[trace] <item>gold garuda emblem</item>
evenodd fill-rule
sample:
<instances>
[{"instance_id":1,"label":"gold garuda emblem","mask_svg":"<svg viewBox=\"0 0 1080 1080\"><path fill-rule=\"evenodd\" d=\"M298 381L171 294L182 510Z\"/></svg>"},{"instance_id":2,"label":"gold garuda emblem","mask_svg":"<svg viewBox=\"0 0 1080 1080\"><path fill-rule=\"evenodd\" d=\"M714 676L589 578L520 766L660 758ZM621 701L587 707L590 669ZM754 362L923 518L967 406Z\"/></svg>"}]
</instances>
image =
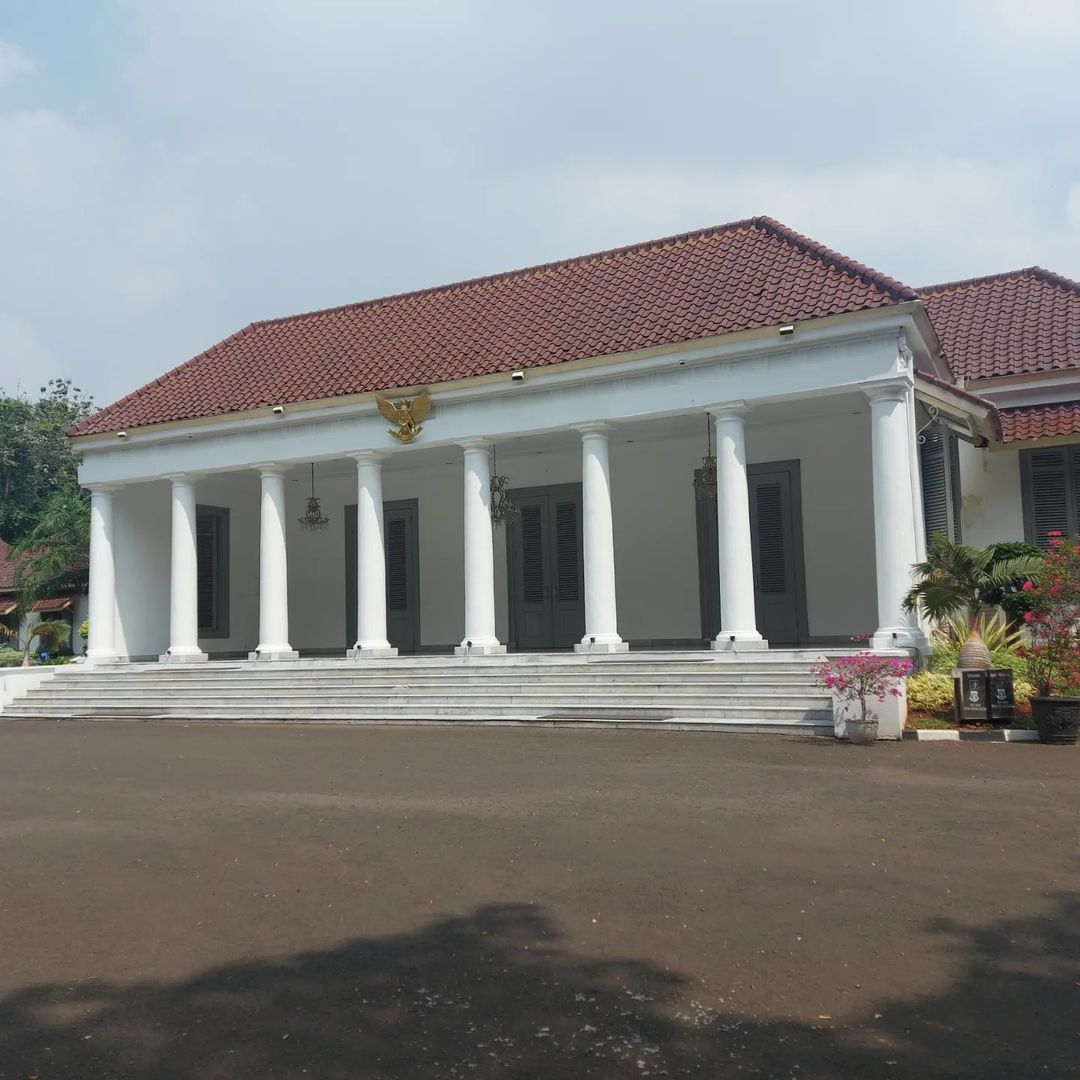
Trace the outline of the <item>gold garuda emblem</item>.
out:
<instances>
[{"instance_id":1,"label":"gold garuda emblem","mask_svg":"<svg viewBox=\"0 0 1080 1080\"><path fill-rule=\"evenodd\" d=\"M390 423L397 426L389 429L389 434L403 443L411 442L422 430L422 423L428 416L431 410L431 399L429 393L425 390L412 399L402 399L396 402L381 398L376 398L378 408L382 416Z\"/></svg>"}]
</instances>

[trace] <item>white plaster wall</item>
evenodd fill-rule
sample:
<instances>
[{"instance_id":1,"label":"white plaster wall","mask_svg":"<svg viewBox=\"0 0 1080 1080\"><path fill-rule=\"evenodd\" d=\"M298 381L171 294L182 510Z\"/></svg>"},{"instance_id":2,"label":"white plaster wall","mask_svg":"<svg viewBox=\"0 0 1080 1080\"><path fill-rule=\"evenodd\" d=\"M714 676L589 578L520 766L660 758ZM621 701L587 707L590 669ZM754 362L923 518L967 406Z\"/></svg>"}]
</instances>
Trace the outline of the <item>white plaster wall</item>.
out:
<instances>
[{"instance_id":1,"label":"white plaster wall","mask_svg":"<svg viewBox=\"0 0 1080 1080\"><path fill-rule=\"evenodd\" d=\"M842 638L871 633L877 627L877 607L870 423L868 406L862 405L802 419L786 419L781 423L751 423L747 429L747 457L750 464L799 459L801 468L802 505L807 607L810 637Z\"/></svg>"},{"instance_id":2,"label":"white plaster wall","mask_svg":"<svg viewBox=\"0 0 1080 1080\"><path fill-rule=\"evenodd\" d=\"M1024 539L1024 529L1020 473L1020 451L981 449L960 441L961 505L963 540L975 546L985 546L994 542Z\"/></svg>"}]
</instances>

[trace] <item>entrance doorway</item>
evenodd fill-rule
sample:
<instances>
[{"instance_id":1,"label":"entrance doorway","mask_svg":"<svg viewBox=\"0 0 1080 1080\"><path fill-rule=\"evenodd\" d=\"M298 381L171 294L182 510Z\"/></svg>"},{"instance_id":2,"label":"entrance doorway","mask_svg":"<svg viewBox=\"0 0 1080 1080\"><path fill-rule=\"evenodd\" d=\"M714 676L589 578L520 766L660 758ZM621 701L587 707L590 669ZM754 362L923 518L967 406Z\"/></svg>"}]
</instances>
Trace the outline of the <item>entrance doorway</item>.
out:
<instances>
[{"instance_id":1,"label":"entrance doorway","mask_svg":"<svg viewBox=\"0 0 1080 1080\"><path fill-rule=\"evenodd\" d=\"M403 653L417 652L420 645L420 614L418 524L418 502L414 499L384 503L384 545L386 565L387 635L390 645ZM352 504L345 506L345 529L346 647L351 648L356 643L358 614L357 555L357 505Z\"/></svg>"},{"instance_id":2,"label":"entrance doorway","mask_svg":"<svg viewBox=\"0 0 1080 1080\"><path fill-rule=\"evenodd\" d=\"M747 466L757 629L772 645L793 646L805 643L809 636L806 617L802 546L801 487L798 460ZM717 503L697 494L697 516L702 635L705 640L714 639L720 630L720 607Z\"/></svg>"},{"instance_id":3,"label":"entrance doorway","mask_svg":"<svg viewBox=\"0 0 1080 1080\"><path fill-rule=\"evenodd\" d=\"M580 484L514 490L511 495L521 514L507 528L509 615L512 645L522 651L570 648L583 637L585 624L582 541L582 493Z\"/></svg>"}]
</instances>

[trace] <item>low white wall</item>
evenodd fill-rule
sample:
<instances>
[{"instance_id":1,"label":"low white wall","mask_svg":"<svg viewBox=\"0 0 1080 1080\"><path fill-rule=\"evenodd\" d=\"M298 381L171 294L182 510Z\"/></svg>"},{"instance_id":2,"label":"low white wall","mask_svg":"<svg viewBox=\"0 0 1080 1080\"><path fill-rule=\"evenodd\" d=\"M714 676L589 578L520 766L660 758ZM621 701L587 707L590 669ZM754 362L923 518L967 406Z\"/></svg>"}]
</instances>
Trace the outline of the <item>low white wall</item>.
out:
<instances>
[{"instance_id":1,"label":"low white wall","mask_svg":"<svg viewBox=\"0 0 1080 1080\"><path fill-rule=\"evenodd\" d=\"M40 666L36 667L0 668L0 712L3 712L4 707L31 690L52 679L56 673L56 667Z\"/></svg>"},{"instance_id":2,"label":"low white wall","mask_svg":"<svg viewBox=\"0 0 1080 1080\"><path fill-rule=\"evenodd\" d=\"M985 546L994 542L1025 539L1022 503L1019 451L982 449L960 441L961 505L963 541L976 546Z\"/></svg>"}]
</instances>

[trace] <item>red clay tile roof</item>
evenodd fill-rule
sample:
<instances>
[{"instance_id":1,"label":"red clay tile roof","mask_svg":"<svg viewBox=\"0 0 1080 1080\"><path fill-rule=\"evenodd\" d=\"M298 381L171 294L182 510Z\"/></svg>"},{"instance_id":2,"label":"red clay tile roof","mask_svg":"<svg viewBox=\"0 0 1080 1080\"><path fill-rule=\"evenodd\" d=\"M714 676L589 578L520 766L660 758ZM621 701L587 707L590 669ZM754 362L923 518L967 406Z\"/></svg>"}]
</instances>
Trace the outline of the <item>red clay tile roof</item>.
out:
<instances>
[{"instance_id":1,"label":"red clay tile roof","mask_svg":"<svg viewBox=\"0 0 1080 1080\"><path fill-rule=\"evenodd\" d=\"M394 388L425 385L697 340L732 332L884 306L916 298L914 291L763 216L714 228L466 282L253 324L72 428L71 435L86 435Z\"/></svg>"},{"instance_id":2,"label":"red clay tile roof","mask_svg":"<svg viewBox=\"0 0 1080 1080\"><path fill-rule=\"evenodd\" d=\"M955 376L970 379L1042 372L1080 367L1080 284L1038 267L1031 267L1013 272L931 286L918 290Z\"/></svg>"},{"instance_id":3,"label":"red clay tile roof","mask_svg":"<svg viewBox=\"0 0 1080 1080\"><path fill-rule=\"evenodd\" d=\"M1072 435L1080 433L1080 399L1066 402L1015 407L999 407L1004 442L1039 439L1048 437Z\"/></svg>"},{"instance_id":4,"label":"red clay tile roof","mask_svg":"<svg viewBox=\"0 0 1080 1080\"><path fill-rule=\"evenodd\" d=\"M15 588L15 579L17 564L9 560L10 545L0 538L0 591L7 591Z\"/></svg>"}]
</instances>

